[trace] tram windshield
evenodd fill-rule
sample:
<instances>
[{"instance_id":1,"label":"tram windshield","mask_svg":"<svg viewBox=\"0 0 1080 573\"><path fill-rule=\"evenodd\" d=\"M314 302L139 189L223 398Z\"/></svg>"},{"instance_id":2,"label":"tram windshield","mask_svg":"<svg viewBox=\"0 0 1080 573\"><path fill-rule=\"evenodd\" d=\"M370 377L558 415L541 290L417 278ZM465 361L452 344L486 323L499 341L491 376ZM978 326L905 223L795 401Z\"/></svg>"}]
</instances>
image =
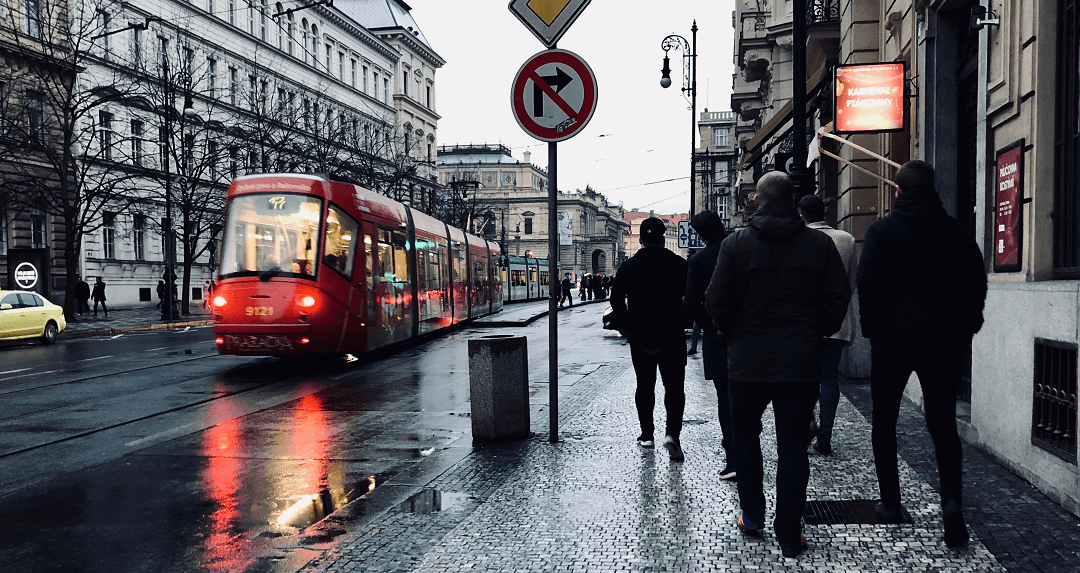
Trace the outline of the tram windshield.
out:
<instances>
[{"instance_id":1,"label":"tram windshield","mask_svg":"<svg viewBox=\"0 0 1080 573\"><path fill-rule=\"evenodd\" d=\"M318 249L320 216L323 201L316 197L285 193L235 195L229 204L224 234L220 268L221 278L242 276L314 278L316 270L315 257Z\"/></svg>"}]
</instances>

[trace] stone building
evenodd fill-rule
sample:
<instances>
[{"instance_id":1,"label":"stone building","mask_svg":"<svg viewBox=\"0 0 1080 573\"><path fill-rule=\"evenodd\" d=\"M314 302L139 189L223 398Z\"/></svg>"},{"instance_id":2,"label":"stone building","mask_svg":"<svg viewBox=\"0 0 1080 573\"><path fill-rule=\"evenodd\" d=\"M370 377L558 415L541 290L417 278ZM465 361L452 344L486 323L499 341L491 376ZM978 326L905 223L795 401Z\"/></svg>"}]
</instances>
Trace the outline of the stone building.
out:
<instances>
[{"instance_id":1,"label":"stone building","mask_svg":"<svg viewBox=\"0 0 1080 573\"><path fill-rule=\"evenodd\" d=\"M623 241L627 258L632 257L641 247L639 240L641 222L650 217L655 217L664 221L666 227L665 238L665 248L680 255L684 258L688 258L688 249L679 247L678 234L679 222L687 220L687 214L683 213L677 214L658 214L652 211L646 212L632 210L625 213L625 220L629 227Z\"/></svg>"},{"instance_id":2,"label":"stone building","mask_svg":"<svg viewBox=\"0 0 1080 573\"><path fill-rule=\"evenodd\" d=\"M467 205L467 218L463 221L470 231L500 243L506 255L547 258L549 249L548 238L548 170L531 163L531 152L525 151L521 160L513 158L510 149L498 144L440 146L438 153L439 180L445 188L466 190L461 198ZM610 205L604 196L587 187L584 191L559 192L557 201L560 235L559 259L563 269L574 274L575 278L586 273L611 274L626 257L622 239L628 227L624 221L622 205Z\"/></svg>"},{"instance_id":3,"label":"stone building","mask_svg":"<svg viewBox=\"0 0 1080 573\"><path fill-rule=\"evenodd\" d=\"M742 226L741 217L735 217L734 177L737 158L734 133L736 125L736 113L728 111L711 113L707 109L700 114L698 124L699 137L701 144L695 153L695 184L697 191L696 196L702 198L701 208L715 211L719 214L726 228L730 229L733 225Z\"/></svg>"}]
</instances>

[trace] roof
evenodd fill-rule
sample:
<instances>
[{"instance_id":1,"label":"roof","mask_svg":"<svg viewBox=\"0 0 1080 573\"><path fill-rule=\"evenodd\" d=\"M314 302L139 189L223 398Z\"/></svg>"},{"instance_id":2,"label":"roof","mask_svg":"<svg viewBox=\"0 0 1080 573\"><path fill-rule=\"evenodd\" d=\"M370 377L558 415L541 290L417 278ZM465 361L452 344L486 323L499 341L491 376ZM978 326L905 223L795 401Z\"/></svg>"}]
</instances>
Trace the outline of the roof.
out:
<instances>
[{"instance_id":1,"label":"roof","mask_svg":"<svg viewBox=\"0 0 1080 573\"><path fill-rule=\"evenodd\" d=\"M341 11L369 30L375 31L396 28L400 28L412 33L421 43L429 49L433 49L410 13L411 7L401 0L339 0L334 3L334 7Z\"/></svg>"},{"instance_id":2,"label":"roof","mask_svg":"<svg viewBox=\"0 0 1080 573\"><path fill-rule=\"evenodd\" d=\"M453 155L440 155L437 160L437 164L441 166L452 166L460 163L465 165L476 164L512 164L517 165L523 163L512 157L500 154L455 154Z\"/></svg>"},{"instance_id":3,"label":"roof","mask_svg":"<svg viewBox=\"0 0 1080 573\"><path fill-rule=\"evenodd\" d=\"M634 227L638 227L643 220L651 216L656 217L664 221L665 225L668 229L677 229L680 221L688 219L685 214L660 214L637 211L626 211L624 214L624 221L631 226L629 234L634 234Z\"/></svg>"}]
</instances>

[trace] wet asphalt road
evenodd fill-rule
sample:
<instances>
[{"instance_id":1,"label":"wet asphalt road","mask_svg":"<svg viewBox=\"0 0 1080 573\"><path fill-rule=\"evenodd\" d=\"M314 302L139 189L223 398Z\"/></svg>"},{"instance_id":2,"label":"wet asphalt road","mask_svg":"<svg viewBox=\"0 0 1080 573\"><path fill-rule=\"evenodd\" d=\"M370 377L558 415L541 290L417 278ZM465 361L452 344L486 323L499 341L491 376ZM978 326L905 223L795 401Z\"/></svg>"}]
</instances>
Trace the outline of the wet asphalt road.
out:
<instances>
[{"instance_id":1,"label":"wet asphalt road","mask_svg":"<svg viewBox=\"0 0 1080 573\"><path fill-rule=\"evenodd\" d=\"M17 571L109 572L294 571L342 535L349 524L304 528L430 456L454 448L471 448L467 339L494 331L470 328L372 360L291 361L217 356L208 326L181 331L144 331L109 337L62 341L55 345L0 345L0 564L17 564ZM497 329L498 334L528 334L532 376L547 378L546 320L528 327ZM599 327L600 307L560 314L560 324Z\"/></svg>"}]
</instances>

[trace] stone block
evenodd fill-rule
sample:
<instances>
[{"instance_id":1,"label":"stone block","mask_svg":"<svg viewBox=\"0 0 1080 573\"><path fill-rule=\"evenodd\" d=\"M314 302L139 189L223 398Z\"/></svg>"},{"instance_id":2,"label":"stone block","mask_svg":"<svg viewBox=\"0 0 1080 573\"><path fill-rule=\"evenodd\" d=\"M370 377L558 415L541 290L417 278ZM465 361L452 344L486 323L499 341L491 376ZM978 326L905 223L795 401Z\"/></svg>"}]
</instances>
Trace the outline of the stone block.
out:
<instances>
[{"instance_id":1,"label":"stone block","mask_svg":"<svg viewBox=\"0 0 1080 573\"><path fill-rule=\"evenodd\" d=\"M472 432L475 440L493 440L528 437L530 432L527 338L504 335L493 335L470 340L468 344L470 379L470 393Z\"/></svg>"}]
</instances>

